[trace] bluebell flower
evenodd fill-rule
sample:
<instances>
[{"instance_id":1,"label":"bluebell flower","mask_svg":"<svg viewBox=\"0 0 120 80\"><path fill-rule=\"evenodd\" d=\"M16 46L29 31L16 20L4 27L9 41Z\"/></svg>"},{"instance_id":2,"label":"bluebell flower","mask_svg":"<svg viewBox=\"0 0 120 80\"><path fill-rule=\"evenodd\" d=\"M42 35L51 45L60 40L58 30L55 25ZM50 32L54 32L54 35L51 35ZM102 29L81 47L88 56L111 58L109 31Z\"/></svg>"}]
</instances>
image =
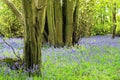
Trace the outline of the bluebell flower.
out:
<instances>
[{"instance_id":1,"label":"bluebell flower","mask_svg":"<svg viewBox=\"0 0 120 80\"><path fill-rule=\"evenodd\" d=\"M76 53L76 51L73 47L71 50L72 53Z\"/></svg>"},{"instance_id":2,"label":"bluebell flower","mask_svg":"<svg viewBox=\"0 0 120 80\"><path fill-rule=\"evenodd\" d=\"M11 69L16 70L16 67L13 65L11 68Z\"/></svg>"}]
</instances>

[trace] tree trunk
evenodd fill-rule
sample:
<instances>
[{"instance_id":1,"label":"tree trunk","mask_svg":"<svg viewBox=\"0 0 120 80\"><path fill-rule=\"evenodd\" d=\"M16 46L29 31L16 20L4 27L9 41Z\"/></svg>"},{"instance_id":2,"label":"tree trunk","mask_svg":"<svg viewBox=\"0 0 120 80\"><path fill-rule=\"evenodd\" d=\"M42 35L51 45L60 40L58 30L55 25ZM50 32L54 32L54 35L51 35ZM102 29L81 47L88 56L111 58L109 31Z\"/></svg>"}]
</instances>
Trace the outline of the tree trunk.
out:
<instances>
[{"instance_id":1,"label":"tree trunk","mask_svg":"<svg viewBox=\"0 0 120 80\"><path fill-rule=\"evenodd\" d=\"M72 45L72 41L73 31L74 27L73 29L74 25L73 27L73 22L74 18L73 20L74 15L75 5L75 0L64 0L63 2L63 6L64 10L63 8L63 14L66 14L64 15L63 15L65 20L64 26L63 26L65 30L64 29L65 32L64 33L65 45L70 46Z\"/></svg>"},{"instance_id":2,"label":"tree trunk","mask_svg":"<svg viewBox=\"0 0 120 80\"><path fill-rule=\"evenodd\" d=\"M56 31L56 38L57 42L56 43L58 47L63 46L63 22L62 18L63 20L62 15L62 9L61 0L54 0L54 8L55 12L54 10L55 15L54 13L55 17L55 21L54 19L55 23Z\"/></svg>"},{"instance_id":3,"label":"tree trunk","mask_svg":"<svg viewBox=\"0 0 120 80\"><path fill-rule=\"evenodd\" d=\"M74 15L74 23L73 27L74 25L73 34L73 44L79 43L78 42L80 38L80 32L79 27L80 27L79 23L79 19L80 9L79 11L80 7L80 0L76 0L76 3Z\"/></svg>"},{"instance_id":4,"label":"tree trunk","mask_svg":"<svg viewBox=\"0 0 120 80\"><path fill-rule=\"evenodd\" d=\"M24 61L26 65L26 68L29 72L31 76L31 74L35 75L33 74L41 75L41 61L42 63L41 56L41 45L42 31L43 27L44 29L45 13L45 9L46 7L42 5L37 5L37 7L34 3L36 2L33 0L22 0L23 7L24 17L25 31L24 46L25 44L24 49ZM47 2L45 1L44 3L44 0L40 0L40 3L39 1L37 2L42 4L43 1L43 4ZM32 71L34 68L35 72Z\"/></svg>"},{"instance_id":5,"label":"tree trunk","mask_svg":"<svg viewBox=\"0 0 120 80\"><path fill-rule=\"evenodd\" d=\"M112 12L113 18L113 26L112 37L114 40L116 33L115 35L116 31L116 25L117 27L116 22L116 3L114 3L113 6L113 14Z\"/></svg>"},{"instance_id":6,"label":"tree trunk","mask_svg":"<svg viewBox=\"0 0 120 80\"><path fill-rule=\"evenodd\" d=\"M56 42L56 32L54 18L54 7L53 3L54 5L53 0L48 0L47 9L47 16L48 28L49 32L48 30L49 33L48 40L51 45L55 46Z\"/></svg>"}]
</instances>

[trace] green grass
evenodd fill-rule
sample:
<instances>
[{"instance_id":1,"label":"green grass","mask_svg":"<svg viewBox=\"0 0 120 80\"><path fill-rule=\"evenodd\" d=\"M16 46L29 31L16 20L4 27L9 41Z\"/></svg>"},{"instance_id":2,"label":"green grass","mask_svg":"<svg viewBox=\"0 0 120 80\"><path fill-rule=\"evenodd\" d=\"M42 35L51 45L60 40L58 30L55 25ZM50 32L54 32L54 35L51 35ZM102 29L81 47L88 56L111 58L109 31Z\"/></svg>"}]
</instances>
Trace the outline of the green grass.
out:
<instances>
[{"instance_id":1,"label":"green grass","mask_svg":"<svg viewBox=\"0 0 120 80\"><path fill-rule=\"evenodd\" d=\"M65 48L65 50L60 52L61 51L54 51L53 49L51 56L43 56L47 59L45 60L43 60L42 71L42 78L40 77L33 77L28 79L28 78L25 73L21 73L21 71L10 70L9 68L4 66L0 67L0 80L120 80L120 50L117 49L112 47L103 47L103 49L97 46L93 46L89 48L81 47L75 47L77 46L70 48ZM70 53L71 48L72 49L74 49L74 51ZM60 55L61 54L63 55Z\"/></svg>"}]
</instances>

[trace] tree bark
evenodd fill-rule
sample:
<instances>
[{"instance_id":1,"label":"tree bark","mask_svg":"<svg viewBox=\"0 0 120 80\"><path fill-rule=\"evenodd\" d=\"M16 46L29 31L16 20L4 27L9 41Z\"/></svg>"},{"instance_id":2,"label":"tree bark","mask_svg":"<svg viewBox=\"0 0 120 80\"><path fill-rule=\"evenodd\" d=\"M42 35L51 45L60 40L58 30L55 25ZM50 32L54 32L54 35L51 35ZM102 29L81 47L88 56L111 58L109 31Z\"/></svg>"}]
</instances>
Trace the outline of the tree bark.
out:
<instances>
[{"instance_id":1,"label":"tree bark","mask_svg":"<svg viewBox=\"0 0 120 80\"><path fill-rule=\"evenodd\" d=\"M48 28L49 32L48 30L49 33L48 40L51 45L55 46L56 42L56 32L54 18L54 7L53 3L54 5L53 0L48 0L47 7L47 16Z\"/></svg>"},{"instance_id":2,"label":"tree bark","mask_svg":"<svg viewBox=\"0 0 120 80\"><path fill-rule=\"evenodd\" d=\"M112 37L114 40L116 33L116 25L117 27L116 22L116 3L114 3L113 6L113 14L112 12L113 18L113 26Z\"/></svg>"},{"instance_id":3,"label":"tree bark","mask_svg":"<svg viewBox=\"0 0 120 80\"><path fill-rule=\"evenodd\" d=\"M54 10L55 19L54 21L55 21L56 35L56 40L57 42L56 43L58 47L63 46L63 22L62 13L62 9L61 0L54 0L54 8L55 12Z\"/></svg>"},{"instance_id":4,"label":"tree bark","mask_svg":"<svg viewBox=\"0 0 120 80\"><path fill-rule=\"evenodd\" d=\"M45 12L46 6L42 7L43 6L39 5L36 7L34 3L35 3L35 0L22 0L23 7L24 17L25 28L25 32L24 45L25 43L24 50L24 61L26 65L26 69L30 70L30 76L31 74L35 75L33 74L41 75L41 62L42 64L41 55L41 46L42 30L40 30L44 28L45 14ZM45 3L44 0L41 0L41 1L46 4L46 0ZM35 72L31 72L31 70L32 70L35 69ZM41 14L41 19L40 17Z\"/></svg>"},{"instance_id":5,"label":"tree bark","mask_svg":"<svg viewBox=\"0 0 120 80\"><path fill-rule=\"evenodd\" d=\"M74 14L74 23L73 27L74 25L73 34L73 44L75 44L79 41L80 37L80 29L79 31L80 27L79 29L80 26L79 21L80 23L79 19L80 9L79 11L80 7L80 0L76 0L76 4Z\"/></svg>"},{"instance_id":6,"label":"tree bark","mask_svg":"<svg viewBox=\"0 0 120 80\"><path fill-rule=\"evenodd\" d=\"M47 4L47 0L39 0L37 1L36 2L37 12L37 16L39 21L40 31L41 29L41 34L43 34L44 30L45 23L46 19L46 10Z\"/></svg>"},{"instance_id":7,"label":"tree bark","mask_svg":"<svg viewBox=\"0 0 120 80\"><path fill-rule=\"evenodd\" d=\"M70 46L72 45L72 41L73 31L74 27L73 29L74 25L73 27L73 23L74 17L73 19L75 7L75 0L64 0L63 2L64 6L63 4L64 11L63 9L64 14L63 12L64 15L65 13L64 18L65 19L64 28L65 30L63 31L65 31L64 36L65 41L65 45Z\"/></svg>"}]
</instances>

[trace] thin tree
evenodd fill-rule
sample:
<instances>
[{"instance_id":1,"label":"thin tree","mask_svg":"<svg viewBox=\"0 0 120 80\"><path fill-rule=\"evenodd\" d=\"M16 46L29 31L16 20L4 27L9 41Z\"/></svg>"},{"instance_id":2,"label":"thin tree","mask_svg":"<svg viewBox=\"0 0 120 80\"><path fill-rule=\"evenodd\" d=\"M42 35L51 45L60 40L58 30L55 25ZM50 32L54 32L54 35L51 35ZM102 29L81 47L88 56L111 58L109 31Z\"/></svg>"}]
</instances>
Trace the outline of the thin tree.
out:
<instances>
[{"instance_id":1,"label":"thin tree","mask_svg":"<svg viewBox=\"0 0 120 80\"><path fill-rule=\"evenodd\" d=\"M114 2L113 7L112 17L113 23L112 36L113 40L115 38L116 32L116 26L117 28L116 19L116 2Z\"/></svg>"}]
</instances>

